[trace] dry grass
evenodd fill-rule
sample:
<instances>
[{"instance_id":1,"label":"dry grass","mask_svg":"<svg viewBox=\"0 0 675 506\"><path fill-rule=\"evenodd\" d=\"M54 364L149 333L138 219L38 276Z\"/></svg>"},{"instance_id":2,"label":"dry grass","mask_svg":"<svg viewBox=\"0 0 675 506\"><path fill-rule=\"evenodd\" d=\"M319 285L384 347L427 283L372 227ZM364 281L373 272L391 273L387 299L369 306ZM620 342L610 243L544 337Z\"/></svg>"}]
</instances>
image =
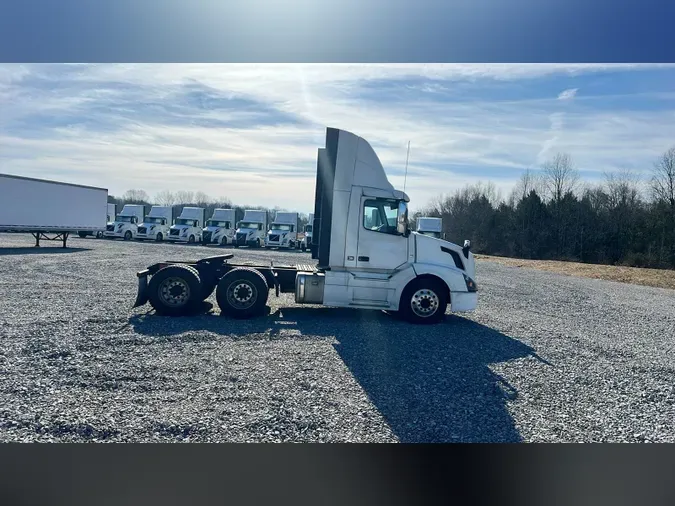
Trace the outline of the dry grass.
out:
<instances>
[{"instance_id":1,"label":"dry grass","mask_svg":"<svg viewBox=\"0 0 675 506\"><path fill-rule=\"evenodd\" d=\"M580 277L593 278L654 287L675 289L675 270L666 270L630 267L605 265L588 264L575 262L518 259L478 254L474 256L480 260L490 261L513 267L521 267Z\"/></svg>"}]
</instances>

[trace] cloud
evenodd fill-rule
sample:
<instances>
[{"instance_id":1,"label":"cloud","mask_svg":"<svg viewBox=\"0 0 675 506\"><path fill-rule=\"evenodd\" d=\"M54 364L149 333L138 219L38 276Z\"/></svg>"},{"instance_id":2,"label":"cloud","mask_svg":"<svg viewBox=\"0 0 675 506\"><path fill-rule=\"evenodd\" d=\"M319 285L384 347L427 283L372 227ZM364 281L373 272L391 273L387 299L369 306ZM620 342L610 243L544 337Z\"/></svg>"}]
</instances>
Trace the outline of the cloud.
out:
<instances>
[{"instance_id":1,"label":"cloud","mask_svg":"<svg viewBox=\"0 0 675 506\"><path fill-rule=\"evenodd\" d=\"M558 95L558 100L569 100L573 99L576 95L578 90L578 88L571 88L565 90Z\"/></svg>"},{"instance_id":2,"label":"cloud","mask_svg":"<svg viewBox=\"0 0 675 506\"><path fill-rule=\"evenodd\" d=\"M226 65L0 65L0 171L106 186L115 195L131 188L142 188L152 194L162 189L203 191L214 196L226 196L238 203L265 203L311 212L317 148L323 144L326 125L350 130L372 142L393 184L402 188L407 142L412 142L406 188L414 207L441 193L448 193L469 182L492 180L504 190L514 183L522 169L538 165L553 149L569 151L580 167L590 173L622 168L648 169L656 155L668 148L675 137L675 107L669 95L653 96L659 106L643 110L632 106L630 91L605 88L596 99L558 101L550 89L574 90L603 75L621 73L656 76L666 83L672 80L675 68L667 65L444 65L281 65L230 64ZM602 96L612 96L618 106L598 107Z\"/></svg>"}]
</instances>

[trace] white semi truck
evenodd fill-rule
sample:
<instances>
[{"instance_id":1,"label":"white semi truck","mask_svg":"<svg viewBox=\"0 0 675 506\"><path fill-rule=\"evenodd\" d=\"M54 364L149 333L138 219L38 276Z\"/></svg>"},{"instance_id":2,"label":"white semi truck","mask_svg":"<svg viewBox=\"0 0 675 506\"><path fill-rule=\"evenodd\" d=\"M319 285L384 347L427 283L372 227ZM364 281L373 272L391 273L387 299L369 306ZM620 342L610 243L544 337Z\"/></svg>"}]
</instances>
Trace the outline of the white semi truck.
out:
<instances>
[{"instance_id":1,"label":"white semi truck","mask_svg":"<svg viewBox=\"0 0 675 506\"><path fill-rule=\"evenodd\" d=\"M205 209L197 207L183 207L180 216L176 219L174 225L170 229L168 240L175 242L186 242L190 244L202 241L202 233L205 221Z\"/></svg>"},{"instance_id":2,"label":"white semi truck","mask_svg":"<svg viewBox=\"0 0 675 506\"><path fill-rule=\"evenodd\" d=\"M442 238L442 218L434 217L420 217L416 219L417 223L417 233L423 234L438 238Z\"/></svg>"},{"instance_id":3,"label":"white semi truck","mask_svg":"<svg viewBox=\"0 0 675 506\"><path fill-rule=\"evenodd\" d=\"M144 217L143 222L138 227L136 239L141 240L153 240L160 242L164 240L168 237L170 229L173 224L174 210L174 206L152 206L149 213Z\"/></svg>"},{"instance_id":4,"label":"white semi truck","mask_svg":"<svg viewBox=\"0 0 675 506\"><path fill-rule=\"evenodd\" d=\"M205 244L218 244L224 246L233 244L235 236L235 209L215 209L210 219L206 222L206 226L203 230L202 241Z\"/></svg>"},{"instance_id":5,"label":"white semi truck","mask_svg":"<svg viewBox=\"0 0 675 506\"><path fill-rule=\"evenodd\" d=\"M268 228L268 220L267 211L263 210L245 210L243 219L238 224L236 232L234 245L235 247L244 246L255 247L259 248L265 244L266 235Z\"/></svg>"},{"instance_id":6,"label":"white semi truck","mask_svg":"<svg viewBox=\"0 0 675 506\"><path fill-rule=\"evenodd\" d=\"M298 248L298 239L297 241L299 218L298 213L294 212L277 212L274 220L270 227L265 242L265 247L271 247L293 249Z\"/></svg>"},{"instance_id":7,"label":"white semi truck","mask_svg":"<svg viewBox=\"0 0 675 506\"><path fill-rule=\"evenodd\" d=\"M35 246L40 247L40 240L60 240L65 249L69 234L83 232L87 235L95 235L105 230L105 208L108 197L108 189L12 175L0 174L0 232L13 233L31 233L35 239Z\"/></svg>"},{"instance_id":8,"label":"white semi truck","mask_svg":"<svg viewBox=\"0 0 675 506\"><path fill-rule=\"evenodd\" d=\"M247 318L263 314L270 291L295 293L295 302L336 307L397 311L407 320L417 323L432 323L441 321L449 305L453 312L473 311L478 303L474 259L468 240L461 246L436 238L410 231L408 227L408 196L391 185L376 154L367 141L347 131L327 128L326 145L318 151L314 218L311 250L315 265L253 265L230 263L232 254L209 257L191 262L160 261L137 274L139 284L135 307L150 303L158 314L179 315L195 313L215 288L217 302L222 314L238 318Z\"/></svg>"},{"instance_id":9,"label":"white semi truck","mask_svg":"<svg viewBox=\"0 0 675 506\"><path fill-rule=\"evenodd\" d=\"M312 229L313 225L314 213L309 213L307 225L305 227L304 232L304 236L301 244L301 248L303 252L310 248L312 241Z\"/></svg>"},{"instance_id":10,"label":"white semi truck","mask_svg":"<svg viewBox=\"0 0 675 506\"><path fill-rule=\"evenodd\" d=\"M135 204L126 204L115 218L114 223L106 225L106 230L104 234L105 238L121 238L127 241L133 239L137 234L138 226L143 220L145 214L146 206Z\"/></svg>"}]
</instances>

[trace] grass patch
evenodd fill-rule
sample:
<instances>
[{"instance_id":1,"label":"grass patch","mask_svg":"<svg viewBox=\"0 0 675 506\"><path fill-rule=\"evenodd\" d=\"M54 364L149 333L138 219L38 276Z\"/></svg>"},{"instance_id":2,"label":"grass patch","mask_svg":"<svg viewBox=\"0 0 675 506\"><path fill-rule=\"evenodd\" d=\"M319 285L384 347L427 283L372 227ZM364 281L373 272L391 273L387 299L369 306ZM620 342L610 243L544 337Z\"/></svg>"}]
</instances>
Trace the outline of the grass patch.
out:
<instances>
[{"instance_id":1,"label":"grass patch","mask_svg":"<svg viewBox=\"0 0 675 506\"><path fill-rule=\"evenodd\" d=\"M662 288L675 289L675 270L656 269L593 264L547 260L536 260L520 259L478 254L474 256L479 260L496 262L508 266L526 268L573 276L607 280L639 285Z\"/></svg>"}]
</instances>

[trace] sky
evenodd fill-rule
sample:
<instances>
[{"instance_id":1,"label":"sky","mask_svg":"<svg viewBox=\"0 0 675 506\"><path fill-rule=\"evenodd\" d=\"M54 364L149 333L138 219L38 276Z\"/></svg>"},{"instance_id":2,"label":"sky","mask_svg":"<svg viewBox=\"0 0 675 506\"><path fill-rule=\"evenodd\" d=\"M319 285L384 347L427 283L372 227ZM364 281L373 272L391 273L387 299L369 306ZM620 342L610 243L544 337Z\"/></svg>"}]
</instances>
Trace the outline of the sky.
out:
<instances>
[{"instance_id":1,"label":"sky","mask_svg":"<svg viewBox=\"0 0 675 506\"><path fill-rule=\"evenodd\" d=\"M584 181L600 182L605 172L628 169L647 176L658 156L675 144L675 65L641 64L107 64L0 64L0 172L105 187L116 197L128 189L143 189L152 196L162 190L200 190L213 197L226 197L236 204L256 204L312 212L317 148L323 146L326 126L348 130L367 139L378 154L393 185L409 194L412 209L422 207L431 199L471 183L491 181L505 196L526 168L536 170L558 151L570 154ZM404 175L408 141L410 146L407 179Z\"/></svg>"}]
</instances>

